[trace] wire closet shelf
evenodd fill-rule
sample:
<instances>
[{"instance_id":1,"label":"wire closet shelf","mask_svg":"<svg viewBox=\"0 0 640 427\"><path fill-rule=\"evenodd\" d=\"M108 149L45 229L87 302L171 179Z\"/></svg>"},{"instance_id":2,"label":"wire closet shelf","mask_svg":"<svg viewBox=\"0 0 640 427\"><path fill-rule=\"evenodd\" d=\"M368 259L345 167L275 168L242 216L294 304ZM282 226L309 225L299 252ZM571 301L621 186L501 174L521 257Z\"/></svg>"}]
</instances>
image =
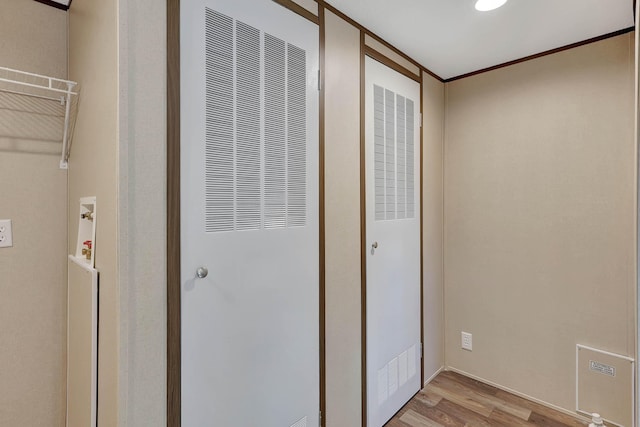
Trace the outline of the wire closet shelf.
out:
<instances>
[{"instance_id":1,"label":"wire closet shelf","mask_svg":"<svg viewBox=\"0 0 640 427\"><path fill-rule=\"evenodd\" d=\"M72 135L77 111L78 89L76 82L51 77L17 70L0 66L0 137L11 142L11 147L16 147L20 141L32 144L39 144L39 149L49 153L54 146L56 152L60 152L60 169L67 169Z\"/></svg>"}]
</instances>

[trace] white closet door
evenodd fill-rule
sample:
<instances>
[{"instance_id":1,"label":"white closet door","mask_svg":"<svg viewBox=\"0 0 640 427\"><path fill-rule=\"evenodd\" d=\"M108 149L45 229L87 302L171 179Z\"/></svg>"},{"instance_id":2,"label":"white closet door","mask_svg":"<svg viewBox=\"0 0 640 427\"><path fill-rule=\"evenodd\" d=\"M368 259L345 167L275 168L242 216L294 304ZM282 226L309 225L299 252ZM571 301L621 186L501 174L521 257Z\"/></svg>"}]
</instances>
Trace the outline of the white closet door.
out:
<instances>
[{"instance_id":1,"label":"white closet door","mask_svg":"<svg viewBox=\"0 0 640 427\"><path fill-rule=\"evenodd\" d=\"M270 0L182 0L181 5L181 178L182 288L181 292L182 380L182 425L186 427L221 426L260 427L318 426L319 401L318 108L318 27Z\"/></svg>"},{"instance_id":2,"label":"white closet door","mask_svg":"<svg viewBox=\"0 0 640 427\"><path fill-rule=\"evenodd\" d=\"M419 138L420 84L368 57L365 63L365 107L366 230L368 248L367 257L367 392L368 426L373 427L383 426L420 388L420 273Z\"/></svg>"}]
</instances>

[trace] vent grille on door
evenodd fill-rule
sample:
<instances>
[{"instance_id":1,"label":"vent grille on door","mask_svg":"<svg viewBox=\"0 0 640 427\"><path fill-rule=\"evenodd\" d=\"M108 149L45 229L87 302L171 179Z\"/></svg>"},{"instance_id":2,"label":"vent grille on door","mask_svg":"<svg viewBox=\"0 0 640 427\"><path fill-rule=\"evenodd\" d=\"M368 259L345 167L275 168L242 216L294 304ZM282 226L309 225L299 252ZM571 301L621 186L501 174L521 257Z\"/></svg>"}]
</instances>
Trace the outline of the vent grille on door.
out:
<instances>
[{"instance_id":1,"label":"vent grille on door","mask_svg":"<svg viewBox=\"0 0 640 427\"><path fill-rule=\"evenodd\" d=\"M420 356L416 354L416 345L412 345L411 347L404 351L398 356L393 358L378 369L377 378L378 404L381 405L389 398L393 395L417 374L417 358Z\"/></svg>"},{"instance_id":2,"label":"vent grille on door","mask_svg":"<svg viewBox=\"0 0 640 427\"><path fill-rule=\"evenodd\" d=\"M386 184L385 188L386 192L386 219L395 219L396 204L395 195L395 128L395 97L393 92L389 90L385 90L385 165L386 171L385 176Z\"/></svg>"},{"instance_id":3,"label":"vent grille on door","mask_svg":"<svg viewBox=\"0 0 640 427\"><path fill-rule=\"evenodd\" d=\"M234 229L234 104L233 81L233 19L207 10L206 18L207 29L206 58L207 77L206 82L206 142L205 146L206 178L206 231L226 231Z\"/></svg>"},{"instance_id":4,"label":"vent grille on door","mask_svg":"<svg viewBox=\"0 0 640 427\"><path fill-rule=\"evenodd\" d=\"M375 151L374 155L375 201L375 220L384 220L386 216L385 213L385 156L384 133L385 126L384 119L384 89L378 86L374 86L374 146Z\"/></svg>"},{"instance_id":5,"label":"vent grille on door","mask_svg":"<svg viewBox=\"0 0 640 427\"><path fill-rule=\"evenodd\" d=\"M285 63L286 47L283 41L266 33L265 38L265 179L264 187L265 195L265 203L264 224L265 228L280 228L286 226L286 141L285 92L286 88Z\"/></svg>"},{"instance_id":6,"label":"vent grille on door","mask_svg":"<svg viewBox=\"0 0 640 427\"><path fill-rule=\"evenodd\" d=\"M288 174L288 226L304 226L306 218L306 108L306 66L305 51L288 43L288 71L287 75L288 87L288 130L287 153L288 162L287 166Z\"/></svg>"},{"instance_id":7,"label":"vent grille on door","mask_svg":"<svg viewBox=\"0 0 640 427\"><path fill-rule=\"evenodd\" d=\"M205 182L206 192L205 227L207 232L269 229L306 226L307 209L307 185L306 76L307 58L304 50L246 24L207 8L205 13L206 33L206 89Z\"/></svg>"},{"instance_id":8,"label":"vent grille on door","mask_svg":"<svg viewBox=\"0 0 640 427\"><path fill-rule=\"evenodd\" d=\"M236 157L236 230L259 229L261 224L260 172L261 166L260 142L261 136L260 87L260 32L256 29L237 21L236 31Z\"/></svg>"},{"instance_id":9,"label":"vent grille on door","mask_svg":"<svg viewBox=\"0 0 640 427\"><path fill-rule=\"evenodd\" d=\"M292 425L290 426L293 427L307 427L307 417L305 416Z\"/></svg>"},{"instance_id":10,"label":"vent grille on door","mask_svg":"<svg viewBox=\"0 0 640 427\"><path fill-rule=\"evenodd\" d=\"M375 220L411 219L415 217L414 175L415 171L414 162L415 158L414 127L415 114L413 101L380 86L374 84L374 151L375 207Z\"/></svg>"},{"instance_id":11,"label":"vent grille on door","mask_svg":"<svg viewBox=\"0 0 640 427\"><path fill-rule=\"evenodd\" d=\"M397 166L397 218L400 219L406 218L406 123L405 98L400 95L397 95L397 133L396 137L397 145L397 154L396 158Z\"/></svg>"},{"instance_id":12,"label":"vent grille on door","mask_svg":"<svg viewBox=\"0 0 640 427\"><path fill-rule=\"evenodd\" d=\"M406 163L406 218L415 218L414 181L415 174L414 165L415 148L414 145L414 119L415 115L414 108L414 104L412 100L406 98L406 133L407 137L406 142L406 151L407 149Z\"/></svg>"}]
</instances>

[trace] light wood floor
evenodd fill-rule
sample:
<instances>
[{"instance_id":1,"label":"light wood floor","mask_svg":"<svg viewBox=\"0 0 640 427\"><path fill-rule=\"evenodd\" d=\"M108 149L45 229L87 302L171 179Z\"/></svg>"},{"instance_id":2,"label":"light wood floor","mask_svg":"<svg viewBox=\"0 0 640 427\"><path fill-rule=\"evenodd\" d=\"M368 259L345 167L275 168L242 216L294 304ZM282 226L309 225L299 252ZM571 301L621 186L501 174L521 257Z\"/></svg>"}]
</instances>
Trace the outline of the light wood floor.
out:
<instances>
[{"instance_id":1,"label":"light wood floor","mask_svg":"<svg viewBox=\"0 0 640 427\"><path fill-rule=\"evenodd\" d=\"M515 427L523 426L570 427L585 426L586 424L572 417L485 384L452 372L445 371L439 374L425 389L421 391L387 423L385 427L477 427L492 426Z\"/></svg>"}]
</instances>

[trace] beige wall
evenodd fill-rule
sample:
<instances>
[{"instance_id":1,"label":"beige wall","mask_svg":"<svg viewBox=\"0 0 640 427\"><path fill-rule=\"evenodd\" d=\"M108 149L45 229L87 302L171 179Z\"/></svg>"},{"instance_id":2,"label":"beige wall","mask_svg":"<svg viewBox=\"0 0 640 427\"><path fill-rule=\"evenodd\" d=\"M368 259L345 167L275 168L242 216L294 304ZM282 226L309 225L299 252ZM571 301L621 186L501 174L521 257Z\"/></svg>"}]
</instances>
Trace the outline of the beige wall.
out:
<instances>
[{"instance_id":1,"label":"beige wall","mask_svg":"<svg viewBox=\"0 0 640 427\"><path fill-rule=\"evenodd\" d=\"M443 250L443 176L445 85L423 71L422 75L423 135L423 172L422 181L423 203L423 318L424 344L424 365L425 381L427 381L444 367L444 283Z\"/></svg>"},{"instance_id":2,"label":"beige wall","mask_svg":"<svg viewBox=\"0 0 640 427\"><path fill-rule=\"evenodd\" d=\"M633 133L633 34L628 34L447 84L446 92L445 193L445 273L446 359L447 365L566 409L575 408L575 345L579 343L634 357L635 271L636 154ZM473 333L473 352L460 350L460 331Z\"/></svg>"},{"instance_id":3,"label":"beige wall","mask_svg":"<svg viewBox=\"0 0 640 427\"><path fill-rule=\"evenodd\" d=\"M0 15L0 30L3 36L0 42L1 66L63 79L67 79L67 14L59 9L29 1L0 0L0 7L2 11Z\"/></svg>"},{"instance_id":4,"label":"beige wall","mask_svg":"<svg viewBox=\"0 0 640 427\"><path fill-rule=\"evenodd\" d=\"M67 229L66 218L67 172L59 169L60 145L51 143L37 144L32 141L9 140L0 136L0 180L4 185L0 207L0 218L13 220L13 248L0 248L0 426L63 426L65 421L66 361L66 255ZM63 11L32 1L0 0L0 66L61 78L67 78L67 16ZM22 153L12 147L21 147Z\"/></svg>"},{"instance_id":5,"label":"beige wall","mask_svg":"<svg viewBox=\"0 0 640 427\"><path fill-rule=\"evenodd\" d=\"M96 266L99 272L99 301L98 424L106 427L115 426L118 418L118 359L119 293L117 277L117 257L116 244L118 236L117 219L117 147L118 137L117 104L118 100L117 3L113 1L75 0L69 12L70 51L69 78L78 82L81 90L78 115L69 164L69 250L75 250L78 220L77 215L79 198L85 196L97 196L97 211L95 256Z\"/></svg>"},{"instance_id":6,"label":"beige wall","mask_svg":"<svg viewBox=\"0 0 640 427\"><path fill-rule=\"evenodd\" d=\"M327 409L326 418L328 427L356 426L361 424L361 318L360 191L360 31L330 12L326 10L325 67L325 186L326 302L326 349Z\"/></svg>"}]
</instances>

